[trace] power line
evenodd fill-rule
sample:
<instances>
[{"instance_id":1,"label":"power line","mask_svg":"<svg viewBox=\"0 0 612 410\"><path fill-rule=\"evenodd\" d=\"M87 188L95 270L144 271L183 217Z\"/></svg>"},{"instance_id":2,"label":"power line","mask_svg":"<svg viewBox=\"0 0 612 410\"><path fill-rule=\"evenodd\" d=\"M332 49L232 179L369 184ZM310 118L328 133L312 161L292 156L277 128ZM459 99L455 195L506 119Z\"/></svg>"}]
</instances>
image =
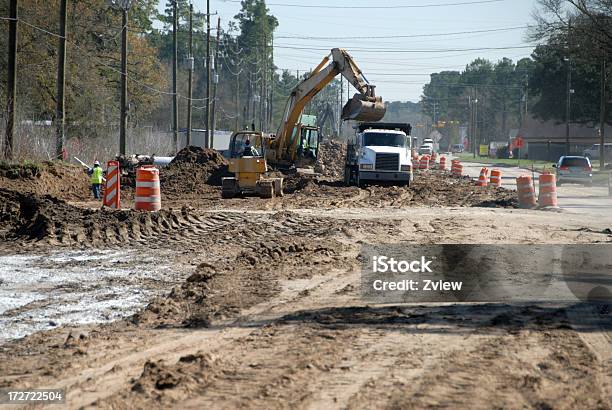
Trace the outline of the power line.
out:
<instances>
[{"instance_id":1,"label":"power line","mask_svg":"<svg viewBox=\"0 0 612 410\"><path fill-rule=\"evenodd\" d=\"M478 30L457 32L437 33L420 34L398 35L376 36L340 36L336 37L316 36L299 36L295 35L275 36L279 39L293 39L316 40L338 40L361 39L377 39L400 38L410 38L429 37L446 36L468 34L486 33L495 32L509 31L529 28L528 24L523 26L520 26L504 28Z\"/></svg>"},{"instance_id":2,"label":"power line","mask_svg":"<svg viewBox=\"0 0 612 410\"><path fill-rule=\"evenodd\" d=\"M478 1L457 2L451 3L423 4L417 5L401 5L379 6L343 6L321 5L299 4L271 3L265 4L268 6L291 7L302 8L314 8L337 9L391 9L414 8L444 7L450 6L471 5L493 3L501 2L506 0L480 0ZM221 0L224 2L237 3L241 3L241 0Z\"/></svg>"},{"instance_id":3,"label":"power line","mask_svg":"<svg viewBox=\"0 0 612 410\"><path fill-rule=\"evenodd\" d=\"M355 48L351 48L351 52L360 52L383 53L439 53L454 52L477 51L507 50L533 48L537 45L526 45L524 46L487 47L454 49L419 49L415 50L401 49L375 49ZM302 50L325 51L330 49L326 47L304 47L297 45L276 45L275 43L274 48L287 49Z\"/></svg>"},{"instance_id":4,"label":"power line","mask_svg":"<svg viewBox=\"0 0 612 410\"><path fill-rule=\"evenodd\" d=\"M22 19L18 19L19 22L34 29L42 32L55 37L58 38L64 38L64 37L56 33L51 32L39 27L32 24Z\"/></svg>"}]
</instances>

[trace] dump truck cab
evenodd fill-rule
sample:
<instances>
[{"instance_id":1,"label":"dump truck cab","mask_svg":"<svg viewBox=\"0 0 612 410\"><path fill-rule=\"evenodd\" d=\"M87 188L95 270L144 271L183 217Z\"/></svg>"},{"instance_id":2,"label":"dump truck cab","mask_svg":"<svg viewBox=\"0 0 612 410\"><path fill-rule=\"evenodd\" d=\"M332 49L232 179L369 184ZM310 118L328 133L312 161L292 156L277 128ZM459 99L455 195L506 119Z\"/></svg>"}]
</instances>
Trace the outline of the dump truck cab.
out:
<instances>
[{"instance_id":1,"label":"dump truck cab","mask_svg":"<svg viewBox=\"0 0 612 410\"><path fill-rule=\"evenodd\" d=\"M370 183L384 182L399 185L409 185L413 177L412 161L411 156L412 140L410 136L411 128L410 124L402 123L362 123L356 127L355 135L348 144L345 165L345 184L361 186Z\"/></svg>"}]
</instances>

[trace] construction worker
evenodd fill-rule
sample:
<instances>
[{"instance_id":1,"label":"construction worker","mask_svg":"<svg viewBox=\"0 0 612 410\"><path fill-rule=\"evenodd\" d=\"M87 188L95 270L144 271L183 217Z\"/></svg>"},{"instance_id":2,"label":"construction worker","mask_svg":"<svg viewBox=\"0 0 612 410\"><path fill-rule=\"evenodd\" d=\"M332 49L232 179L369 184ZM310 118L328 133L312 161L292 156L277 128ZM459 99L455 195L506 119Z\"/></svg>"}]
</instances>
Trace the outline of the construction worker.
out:
<instances>
[{"instance_id":1,"label":"construction worker","mask_svg":"<svg viewBox=\"0 0 612 410\"><path fill-rule=\"evenodd\" d=\"M248 156L246 157L258 156L258 153L255 148L254 148L250 145L250 141L248 138L245 142L244 150L243 151L242 155L243 157Z\"/></svg>"},{"instance_id":2,"label":"construction worker","mask_svg":"<svg viewBox=\"0 0 612 410\"><path fill-rule=\"evenodd\" d=\"M104 172L100 165L100 162L96 160L94 163L93 168L88 169L88 174L90 177L90 181L93 195L95 199L101 199L101 186L104 181Z\"/></svg>"}]
</instances>

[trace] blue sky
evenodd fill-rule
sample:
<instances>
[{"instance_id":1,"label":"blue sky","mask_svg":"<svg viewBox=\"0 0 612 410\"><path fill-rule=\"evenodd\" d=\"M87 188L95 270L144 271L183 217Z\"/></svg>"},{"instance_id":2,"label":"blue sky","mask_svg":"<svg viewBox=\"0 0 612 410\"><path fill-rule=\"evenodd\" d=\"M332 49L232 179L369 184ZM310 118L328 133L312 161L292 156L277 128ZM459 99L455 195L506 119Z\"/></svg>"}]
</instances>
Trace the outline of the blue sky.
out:
<instances>
[{"instance_id":1,"label":"blue sky","mask_svg":"<svg viewBox=\"0 0 612 410\"><path fill-rule=\"evenodd\" d=\"M433 50L528 46L523 28L504 31L427 37L346 39L315 39L281 38L285 36L307 37L394 36L419 35L513 28L524 26L532 23L532 13L536 3L532 0L500 0L487 3L451 6L447 3L469 2L471 0L339 0L333 1L268 0L268 9L280 21L275 36L275 62L278 67L302 72L315 67L330 48L337 47L346 48L356 60L369 81L377 86L377 92L386 100L418 101L424 84L428 82L428 73L446 70L459 70L475 58L482 57L496 61L505 56L514 60L531 55L532 48L520 48L500 50L438 52ZM230 0L211 0L211 10L219 13L224 27L240 10L240 3ZM281 6L281 4L296 5L347 7L351 8L314 8ZM206 9L206 0L194 0L194 7L202 12ZM428 7L398 8L354 8L359 7L395 7L428 5ZM428 50L424 52L399 52L394 50ZM318 50L294 49L302 47L322 48ZM440 7L430 7L434 4L445 4ZM378 49L384 52L373 52Z\"/></svg>"}]
</instances>

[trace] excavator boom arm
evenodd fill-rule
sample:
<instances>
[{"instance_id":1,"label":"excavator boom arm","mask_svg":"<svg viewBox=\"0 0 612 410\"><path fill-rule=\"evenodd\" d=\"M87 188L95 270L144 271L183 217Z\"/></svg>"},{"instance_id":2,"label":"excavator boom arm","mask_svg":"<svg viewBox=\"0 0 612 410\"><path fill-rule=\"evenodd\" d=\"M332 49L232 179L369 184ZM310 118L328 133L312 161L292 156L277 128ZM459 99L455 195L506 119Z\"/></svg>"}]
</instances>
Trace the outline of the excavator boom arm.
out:
<instances>
[{"instance_id":1,"label":"excavator boom arm","mask_svg":"<svg viewBox=\"0 0 612 410\"><path fill-rule=\"evenodd\" d=\"M340 73L360 92L344 107L342 118L346 119L375 121L379 120L384 116L385 108L380 97L376 97L374 92L375 86L369 84L352 58L345 49L333 48L331 52L332 61L328 65L329 56L325 57L319 65L311 72L309 76L299 83L293 90L286 105L282 122L277 133L277 148L276 153L277 157L282 156L285 151L293 152L298 143L297 139L289 146L293 131L306 104Z\"/></svg>"}]
</instances>

